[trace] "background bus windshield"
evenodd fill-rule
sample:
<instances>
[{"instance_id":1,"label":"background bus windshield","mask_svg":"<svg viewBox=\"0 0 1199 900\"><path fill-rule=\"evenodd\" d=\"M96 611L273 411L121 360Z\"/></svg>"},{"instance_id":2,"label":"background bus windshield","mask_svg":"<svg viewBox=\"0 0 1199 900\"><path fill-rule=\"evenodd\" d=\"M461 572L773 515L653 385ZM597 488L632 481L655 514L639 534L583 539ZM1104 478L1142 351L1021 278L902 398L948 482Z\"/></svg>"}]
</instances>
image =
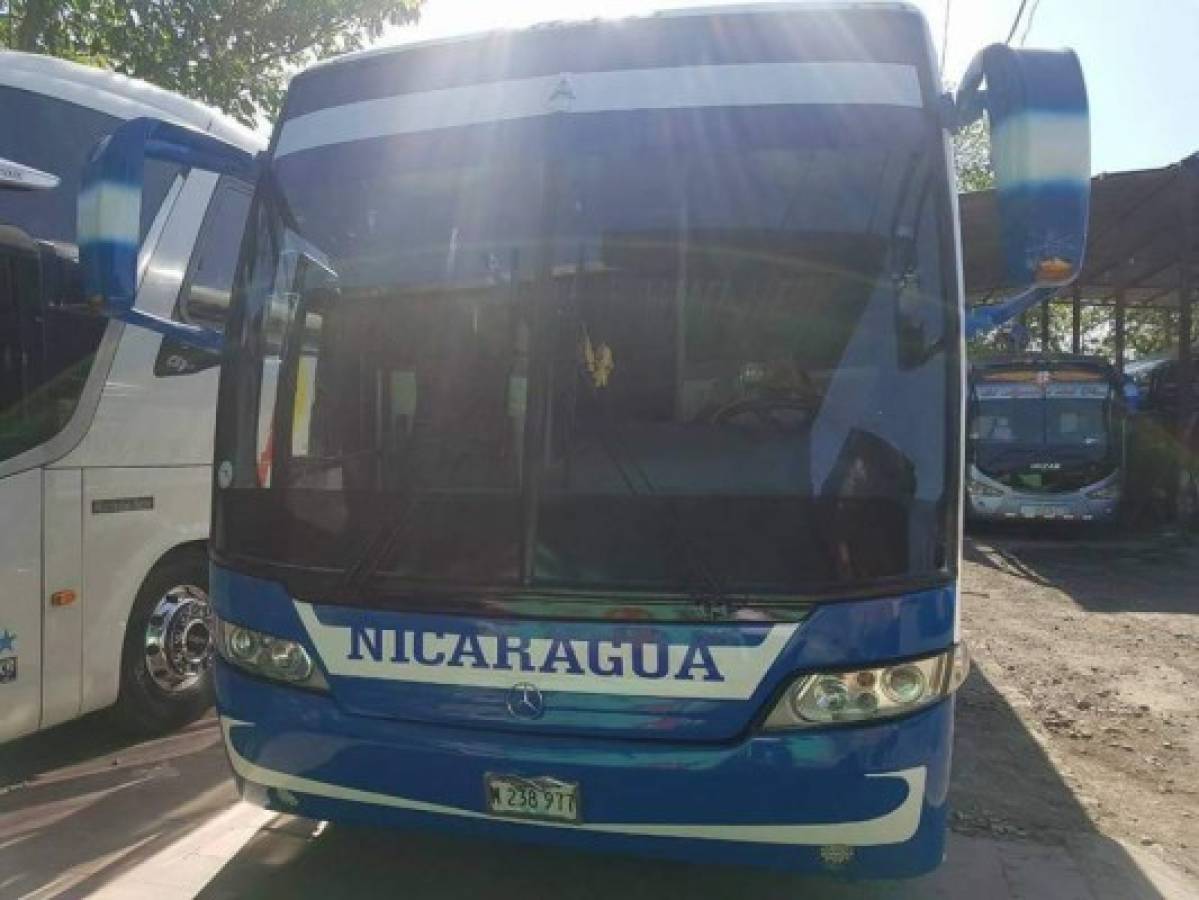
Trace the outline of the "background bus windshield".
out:
<instances>
[{"instance_id":1,"label":"background bus windshield","mask_svg":"<svg viewBox=\"0 0 1199 900\"><path fill-rule=\"evenodd\" d=\"M1064 445L1081 446L1104 450L1108 441L1108 386L1100 385L1062 386L1077 389L1068 393L1052 390L1043 394L1038 388L1035 396L993 396L980 393L971 434L972 438L983 443L1010 444Z\"/></svg>"},{"instance_id":2,"label":"background bus windshield","mask_svg":"<svg viewBox=\"0 0 1199 900\"><path fill-rule=\"evenodd\" d=\"M1113 416L1111 387L1104 381L1085 382L1019 383L979 384L975 389L969 431L974 463L981 471L1011 486L1027 489L1073 490L1098 480L1114 469L1118 456L1118 441L1113 433L1116 426Z\"/></svg>"},{"instance_id":3,"label":"background bus windshield","mask_svg":"<svg viewBox=\"0 0 1199 900\"><path fill-rule=\"evenodd\" d=\"M276 162L272 190L260 202L234 361L224 375L218 457L235 461L233 485L218 496L216 542L219 555L337 573L345 582L408 586L788 593L944 573L954 504L950 484L954 304L942 278L945 179L938 133L916 109L814 123L796 109L778 112L631 115L604 129L507 123L473 135L335 145Z\"/></svg>"}]
</instances>

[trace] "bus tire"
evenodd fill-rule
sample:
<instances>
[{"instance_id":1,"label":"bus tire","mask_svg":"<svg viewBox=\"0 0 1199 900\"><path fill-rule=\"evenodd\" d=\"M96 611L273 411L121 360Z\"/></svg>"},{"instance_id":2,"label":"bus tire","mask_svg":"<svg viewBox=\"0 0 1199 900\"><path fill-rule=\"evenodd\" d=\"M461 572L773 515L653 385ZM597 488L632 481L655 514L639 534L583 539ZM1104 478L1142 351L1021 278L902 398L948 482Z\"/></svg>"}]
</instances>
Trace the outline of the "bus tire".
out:
<instances>
[{"instance_id":1,"label":"bus tire","mask_svg":"<svg viewBox=\"0 0 1199 900\"><path fill-rule=\"evenodd\" d=\"M200 717L213 704L212 658L215 627L208 595L208 562L203 548L189 547L171 552L157 563L147 576L135 599L126 629L122 653L120 694L113 712L122 727L140 736L156 735L174 730Z\"/></svg>"}]
</instances>

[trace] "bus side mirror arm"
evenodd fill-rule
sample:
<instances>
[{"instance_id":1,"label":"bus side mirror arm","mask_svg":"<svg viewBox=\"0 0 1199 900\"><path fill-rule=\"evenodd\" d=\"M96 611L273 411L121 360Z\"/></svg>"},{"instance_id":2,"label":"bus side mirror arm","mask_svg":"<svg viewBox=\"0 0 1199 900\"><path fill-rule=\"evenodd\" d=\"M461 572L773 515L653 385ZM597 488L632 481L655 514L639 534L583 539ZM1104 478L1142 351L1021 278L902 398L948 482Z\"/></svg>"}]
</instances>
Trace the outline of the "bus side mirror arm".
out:
<instances>
[{"instance_id":1,"label":"bus side mirror arm","mask_svg":"<svg viewBox=\"0 0 1199 900\"><path fill-rule=\"evenodd\" d=\"M151 118L136 118L124 123L94 147L83 170L78 203L78 231L84 307L95 313L160 333L200 349L219 354L223 338L219 331L152 315L136 308L137 280L137 258L139 250L142 193L145 159L155 159L235 177L254 183L259 165L255 156L204 132Z\"/></svg>"},{"instance_id":2,"label":"bus side mirror arm","mask_svg":"<svg viewBox=\"0 0 1199 900\"><path fill-rule=\"evenodd\" d=\"M955 107L955 127L959 129L964 128L981 118L986 110L986 92L981 87L984 74L983 64L984 54L979 52L971 62L963 76L958 88Z\"/></svg>"},{"instance_id":3,"label":"bus side mirror arm","mask_svg":"<svg viewBox=\"0 0 1199 900\"><path fill-rule=\"evenodd\" d=\"M1049 299L1056 292L1056 288L1039 288L1034 286L1026 289L998 303L975 307L966 311L964 323L965 337L969 340L1000 327L1016 318L1027 310Z\"/></svg>"}]
</instances>

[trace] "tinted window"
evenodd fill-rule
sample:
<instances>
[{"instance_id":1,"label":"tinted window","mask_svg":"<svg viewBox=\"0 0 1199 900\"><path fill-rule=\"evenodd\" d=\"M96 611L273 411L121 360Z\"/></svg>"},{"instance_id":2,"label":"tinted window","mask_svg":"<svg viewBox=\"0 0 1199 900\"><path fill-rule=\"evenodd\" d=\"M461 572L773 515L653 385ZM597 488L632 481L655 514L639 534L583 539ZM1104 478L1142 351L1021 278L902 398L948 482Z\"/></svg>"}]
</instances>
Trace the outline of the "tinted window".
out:
<instances>
[{"instance_id":1,"label":"tinted window","mask_svg":"<svg viewBox=\"0 0 1199 900\"><path fill-rule=\"evenodd\" d=\"M106 324L104 320L63 313L47 306L44 299L51 291L42 286L52 278L70 280L78 266L73 253L58 246L33 241L19 229L0 225L0 460L11 458L50 439L67 424L74 412Z\"/></svg>"},{"instance_id":2,"label":"tinted window","mask_svg":"<svg viewBox=\"0 0 1199 900\"><path fill-rule=\"evenodd\" d=\"M107 321L58 311L47 302L53 293L78 280L76 252L76 203L82 166L93 145L120 124L119 119L85 107L9 87L0 87L0 157L56 175L61 181L55 189L42 191L0 191L0 460L10 458L53 438L72 418ZM143 238L180 167L152 162L146 166L141 223Z\"/></svg>"},{"instance_id":3,"label":"tinted window","mask_svg":"<svg viewBox=\"0 0 1199 900\"><path fill-rule=\"evenodd\" d=\"M222 328L229 306L234 273L251 197L251 187L231 179L222 179L216 189L194 251L188 277L180 297L179 316L183 321Z\"/></svg>"},{"instance_id":4,"label":"tinted window","mask_svg":"<svg viewBox=\"0 0 1199 900\"><path fill-rule=\"evenodd\" d=\"M59 177L60 185L52 191L0 191L0 222L18 226L36 238L74 244L76 239L76 200L82 168L93 146L118 126L121 120L89 108L11 87L0 87L0 157L30 166ZM180 170L178 166L150 161L146 166L141 221L141 237L145 235L175 176Z\"/></svg>"}]
</instances>

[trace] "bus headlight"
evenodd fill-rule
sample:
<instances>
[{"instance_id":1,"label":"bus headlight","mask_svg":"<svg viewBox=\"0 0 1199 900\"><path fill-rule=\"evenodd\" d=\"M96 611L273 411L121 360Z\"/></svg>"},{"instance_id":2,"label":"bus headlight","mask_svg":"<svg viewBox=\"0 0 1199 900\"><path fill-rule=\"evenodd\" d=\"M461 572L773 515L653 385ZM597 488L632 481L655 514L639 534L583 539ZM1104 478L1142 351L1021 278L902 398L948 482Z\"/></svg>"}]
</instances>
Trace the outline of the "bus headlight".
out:
<instances>
[{"instance_id":1,"label":"bus headlight","mask_svg":"<svg viewBox=\"0 0 1199 900\"><path fill-rule=\"evenodd\" d=\"M230 664L247 672L272 680L310 689L328 691L328 684L302 644L219 620L217 648L222 658Z\"/></svg>"},{"instance_id":2,"label":"bus headlight","mask_svg":"<svg viewBox=\"0 0 1199 900\"><path fill-rule=\"evenodd\" d=\"M1003 496L1003 491L993 487L979 480L971 478L968 482L967 487L969 493L974 496L979 497L990 497L990 498Z\"/></svg>"},{"instance_id":3,"label":"bus headlight","mask_svg":"<svg viewBox=\"0 0 1199 900\"><path fill-rule=\"evenodd\" d=\"M904 714L934 703L955 691L965 679L969 670L969 657L964 643L940 654L890 665L843 672L810 673L800 676L789 685L763 725L766 730L790 729L825 724L859 722Z\"/></svg>"},{"instance_id":4,"label":"bus headlight","mask_svg":"<svg viewBox=\"0 0 1199 900\"><path fill-rule=\"evenodd\" d=\"M1119 481L1114 481L1109 484L1091 491L1087 492L1087 497L1096 500L1115 500L1120 498L1121 492L1121 485Z\"/></svg>"}]
</instances>

